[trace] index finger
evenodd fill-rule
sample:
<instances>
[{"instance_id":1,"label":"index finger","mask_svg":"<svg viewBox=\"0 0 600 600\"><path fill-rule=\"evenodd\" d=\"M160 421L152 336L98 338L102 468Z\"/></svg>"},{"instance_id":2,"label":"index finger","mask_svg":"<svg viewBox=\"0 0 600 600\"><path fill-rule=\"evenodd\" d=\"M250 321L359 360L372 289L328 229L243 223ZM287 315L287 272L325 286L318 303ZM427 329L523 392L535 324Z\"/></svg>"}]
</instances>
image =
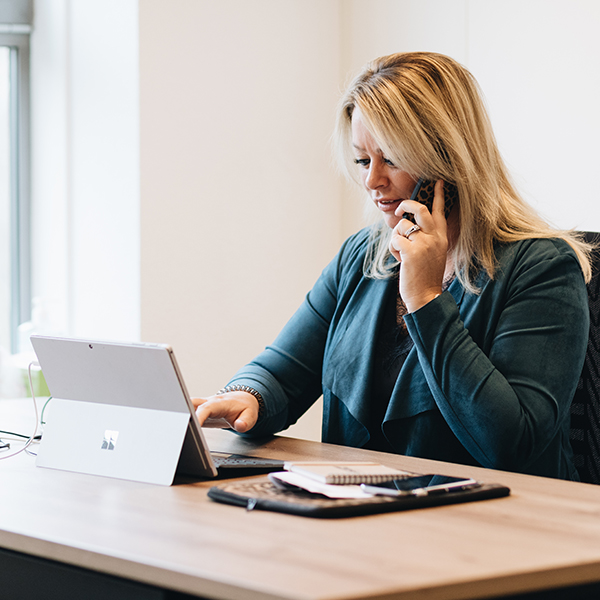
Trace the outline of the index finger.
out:
<instances>
[{"instance_id":1,"label":"index finger","mask_svg":"<svg viewBox=\"0 0 600 600\"><path fill-rule=\"evenodd\" d=\"M439 215L445 215L445 197L444 182L441 178L435 183L434 194L434 198L432 208L432 215L438 214Z\"/></svg>"},{"instance_id":2,"label":"index finger","mask_svg":"<svg viewBox=\"0 0 600 600\"><path fill-rule=\"evenodd\" d=\"M205 402L196 407L195 413L201 427L218 428L230 428L231 425L227 419L221 416L212 416L213 412L211 406Z\"/></svg>"}]
</instances>

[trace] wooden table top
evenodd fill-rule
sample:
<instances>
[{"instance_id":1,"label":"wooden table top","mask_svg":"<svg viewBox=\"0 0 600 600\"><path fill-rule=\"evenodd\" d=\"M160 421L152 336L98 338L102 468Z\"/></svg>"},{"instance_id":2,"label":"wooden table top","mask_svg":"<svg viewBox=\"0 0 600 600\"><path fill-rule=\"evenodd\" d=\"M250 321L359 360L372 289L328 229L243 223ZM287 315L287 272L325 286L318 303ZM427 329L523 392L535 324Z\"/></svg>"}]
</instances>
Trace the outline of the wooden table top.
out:
<instances>
[{"instance_id":1,"label":"wooden table top","mask_svg":"<svg viewBox=\"0 0 600 600\"><path fill-rule=\"evenodd\" d=\"M225 431L204 430L212 450L247 453L290 460L374 460L412 471L465 475L510 486L512 493L508 498L402 512L343 519L312 519L270 512L251 511L210 501L205 494L214 481L198 481L166 487L37 468L33 457L23 453L8 460L0 460L0 546L9 549L208 598L240 600L265 599L318 600L479 598L600 580L600 486L553 480L279 437L257 444ZM11 401L0 401L0 423L31 430L25 421L12 422Z\"/></svg>"}]
</instances>

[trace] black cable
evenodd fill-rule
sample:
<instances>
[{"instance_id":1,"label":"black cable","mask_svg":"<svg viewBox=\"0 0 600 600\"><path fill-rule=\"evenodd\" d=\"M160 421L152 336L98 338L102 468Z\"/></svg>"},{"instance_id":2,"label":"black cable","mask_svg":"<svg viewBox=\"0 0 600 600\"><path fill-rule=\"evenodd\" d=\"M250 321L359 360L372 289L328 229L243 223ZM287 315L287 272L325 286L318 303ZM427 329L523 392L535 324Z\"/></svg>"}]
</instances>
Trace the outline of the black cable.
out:
<instances>
[{"instance_id":1,"label":"black cable","mask_svg":"<svg viewBox=\"0 0 600 600\"><path fill-rule=\"evenodd\" d=\"M21 438L29 439L32 436L9 431L0 430L0 434L8 435ZM33 439L38 440L36 439L41 439L41 434L37 434ZM1 445L0 448L2 447Z\"/></svg>"},{"instance_id":2,"label":"black cable","mask_svg":"<svg viewBox=\"0 0 600 600\"><path fill-rule=\"evenodd\" d=\"M8 435L21 438L28 439L32 436L24 434L4 430L0 430L0 434ZM44 413L46 408L52 397L50 396L46 401L43 406L41 411L40 422L43 426L45 424L44 417ZM10 447L10 444L0 439L0 449L6 448ZM41 433L33 437L34 440L39 440L43 437Z\"/></svg>"}]
</instances>

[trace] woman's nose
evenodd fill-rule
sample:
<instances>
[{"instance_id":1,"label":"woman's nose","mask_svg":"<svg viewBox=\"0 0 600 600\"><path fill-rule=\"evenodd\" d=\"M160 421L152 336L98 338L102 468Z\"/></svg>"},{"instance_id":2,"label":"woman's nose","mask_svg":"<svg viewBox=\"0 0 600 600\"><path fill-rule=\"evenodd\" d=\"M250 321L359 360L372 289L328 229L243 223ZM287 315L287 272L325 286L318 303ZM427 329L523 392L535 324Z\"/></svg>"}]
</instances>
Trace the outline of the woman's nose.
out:
<instances>
[{"instance_id":1,"label":"woman's nose","mask_svg":"<svg viewBox=\"0 0 600 600\"><path fill-rule=\"evenodd\" d=\"M385 185L385 175L383 167L372 162L369 166L369 170L365 179L365 184L369 189L374 190Z\"/></svg>"}]
</instances>

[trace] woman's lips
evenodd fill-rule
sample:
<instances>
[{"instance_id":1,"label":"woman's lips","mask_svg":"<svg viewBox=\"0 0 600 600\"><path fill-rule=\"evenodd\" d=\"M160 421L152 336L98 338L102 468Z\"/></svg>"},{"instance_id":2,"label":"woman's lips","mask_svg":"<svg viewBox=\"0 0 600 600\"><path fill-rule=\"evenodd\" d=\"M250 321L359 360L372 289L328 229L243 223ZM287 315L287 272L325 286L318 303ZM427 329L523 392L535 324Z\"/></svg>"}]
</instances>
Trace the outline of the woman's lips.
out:
<instances>
[{"instance_id":1,"label":"woman's lips","mask_svg":"<svg viewBox=\"0 0 600 600\"><path fill-rule=\"evenodd\" d=\"M376 199L375 201L379 209L384 212L394 212L402 201L402 199L388 199L390 200L382 199Z\"/></svg>"}]
</instances>

